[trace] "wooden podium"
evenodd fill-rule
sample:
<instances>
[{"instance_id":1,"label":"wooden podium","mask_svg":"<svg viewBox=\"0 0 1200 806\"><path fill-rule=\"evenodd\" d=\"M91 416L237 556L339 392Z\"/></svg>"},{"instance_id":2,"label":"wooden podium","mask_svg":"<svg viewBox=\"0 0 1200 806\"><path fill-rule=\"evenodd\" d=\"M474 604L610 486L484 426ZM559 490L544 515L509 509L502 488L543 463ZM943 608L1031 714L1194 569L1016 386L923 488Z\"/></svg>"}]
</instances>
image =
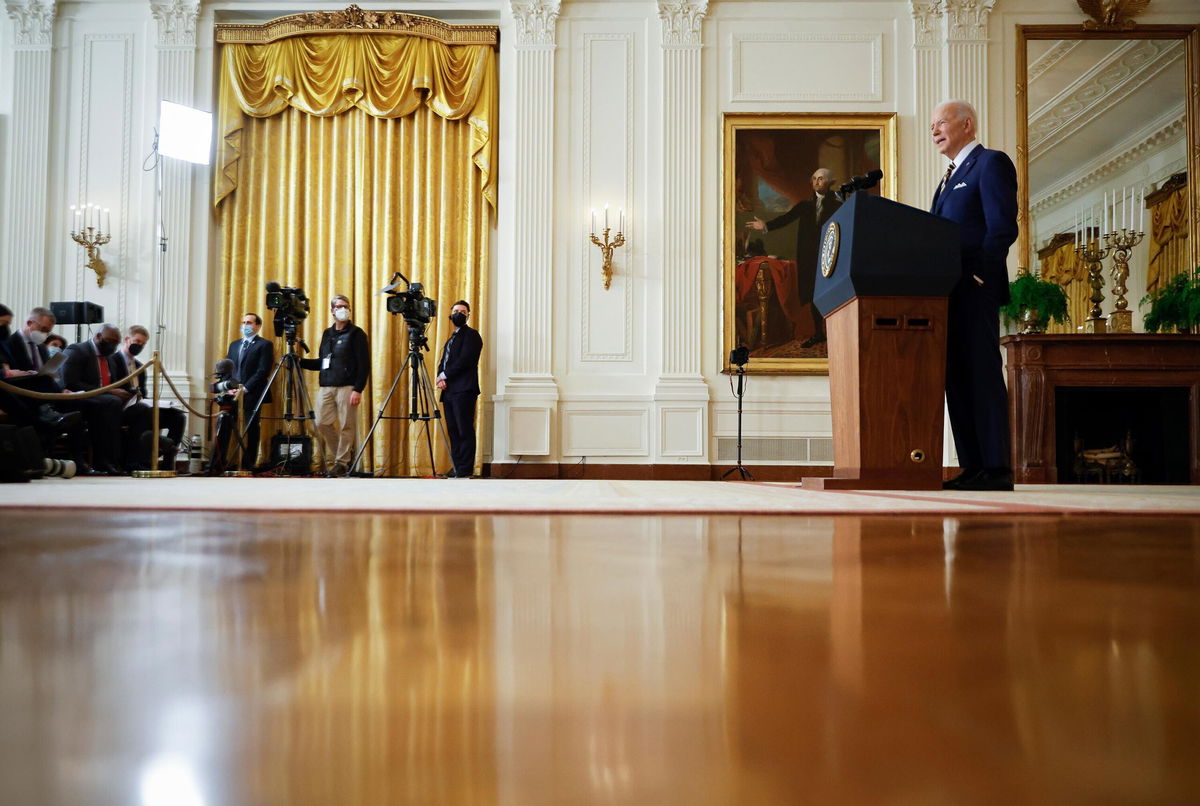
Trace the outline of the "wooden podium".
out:
<instances>
[{"instance_id":1,"label":"wooden podium","mask_svg":"<svg viewBox=\"0 0 1200 806\"><path fill-rule=\"evenodd\" d=\"M947 298L961 275L958 224L914 208L862 192L853 195L825 225L813 300L827 321L835 471L831 477L806 477L801 481L805 489L882 489L941 490L942 480Z\"/></svg>"}]
</instances>

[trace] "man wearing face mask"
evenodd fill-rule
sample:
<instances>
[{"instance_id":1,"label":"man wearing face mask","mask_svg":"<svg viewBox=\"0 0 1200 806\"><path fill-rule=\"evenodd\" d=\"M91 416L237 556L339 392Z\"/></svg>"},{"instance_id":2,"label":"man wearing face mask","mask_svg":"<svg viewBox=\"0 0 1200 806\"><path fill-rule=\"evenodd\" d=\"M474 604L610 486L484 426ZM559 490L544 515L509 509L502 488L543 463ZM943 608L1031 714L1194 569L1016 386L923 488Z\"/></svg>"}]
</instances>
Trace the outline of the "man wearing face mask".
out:
<instances>
[{"instance_id":1,"label":"man wearing face mask","mask_svg":"<svg viewBox=\"0 0 1200 806\"><path fill-rule=\"evenodd\" d=\"M123 451L126 469L149 469L149 452L152 442L149 434L153 426L152 400L148 391L147 373L143 372L123 387L133 394L134 401L127 403L122 413L121 422L125 432ZM135 357L142 352L149 339L148 329L139 325L129 326L119 349L110 358L110 373L113 378L125 377L144 365ZM185 424L183 411L165 406L159 406L160 429L165 429L173 445L178 445L182 437Z\"/></svg>"},{"instance_id":2,"label":"man wearing face mask","mask_svg":"<svg viewBox=\"0 0 1200 806\"><path fill-rule=\"evenodd\" d=\"M63 385L66 390L76 392L91 391L107 385L120 378L114 376L109 359L117 349L121 339L120 332L115 325L105 323L98 326L91 339L71 345L64 351L67 357L62 369ZM87 424L94 468L100 472L121 475L119 442L121 415L124 404L133 395L129 390L117 388L100 395L80 400L79 407Z\"/></svg>"},{"instance_id":3,"label":"man wearing face mask","mask_svg":"<svg viewBox=\"0 0 1200 806\"><path fill-rule=\"evenodd\" d=\"M453 304L449 318L455 329L443 348L436 383L440 391L454 469L446 476L452 478L468 478L473 474L476 451L475 412L480 389L478 379L478 366L483 344L479 332L467 325L471 307L464 299Z\"/></svg>"},{"instance_id":4,"label":"man wearing face mask","mask_svg":"<svg viewBox=\"0 0 1200 806\"><path fill-rule=\"evenodd\" d=\"M326 462L334 462L327 473L332 476L347 475L355 451L357 430L357 408L370 373L370 360L367 334L350 320L350 300L341 294L331 300L330 310L335 323L324 331L317 358L301 359L301 366L306 369L319 371L319 391L316 408L317 430L323 445Z\"/></svg>"},{"instance_id":5,"label":"man wearing face mask","mask_svg":"<svg viewBox=\"0 0 1200 806\"><path fill-rule=\"evenodd\" d=\"M248 312L242 318L240 329L241 338L231 343L226 356L234 365L232 379L242 384L237 393L237 406L245 406L245 450L242 457L241 468L250 471L256 466L259 447L261 409L258 405L272 402L271 392L267 385L274 362L273 342L259 335L263 321L256 313ZM235 407L231 413L236 419L237 411Z\"/></svg>"}]
</instances>

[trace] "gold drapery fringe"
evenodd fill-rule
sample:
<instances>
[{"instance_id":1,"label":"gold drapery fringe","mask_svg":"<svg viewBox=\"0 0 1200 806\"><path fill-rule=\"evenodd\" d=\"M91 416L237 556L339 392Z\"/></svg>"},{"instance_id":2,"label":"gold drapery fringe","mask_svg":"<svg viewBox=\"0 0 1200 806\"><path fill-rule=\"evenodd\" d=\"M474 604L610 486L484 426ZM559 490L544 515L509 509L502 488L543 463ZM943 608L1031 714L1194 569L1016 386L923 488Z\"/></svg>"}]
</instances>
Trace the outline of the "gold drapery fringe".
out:
<instances>
[{"instance_id":1,"label":"gold drapery fringe","mask_svg":"<svg viewBox=\"0 0 1200 806\"><path fill-rule=\"evenodd\" d=\"M1186 174L1177 174L1169 179L1160 190L1147 197L1146 204L1150 211L1151 227L1150 234L1150 252L1147 279L1147 291L1152 292L1178 275L1191 270L1189 258L1188 198Z\"/></svg>"},{"instance_id":2,"label":"gold drapery fringe","mask_svg":"<svg viewBox=\"0 0 1200 806\"><path fill-rule=\"evenodd\" d=\"M1060 233L1055 236L1047 246L1038 251L1042 279L1058 283L1067 293L1069 320L1062 323L1050 321L1046 323L1046 333L1074 333L1079 325L1087 319L1091 306L1090 298L1091 288L1088 282L1086 264L1076 255L1074 240L1072 234Z\"/></svg>"},{"instance_id":3,"label":"gold drapery fringe","mask_svg":"<svg viewBox=\"0 0 1200 806\"><path fill-rule=\"evenodd\" d=\"M223 138L216 182L229 184L216 203L223 234L221 303L216 309L214 352L222 356L245 312L258 312L264 319L263 336L273 337L269 313L263 307L266 281L304 288L313 307L300 332L315 354L323 331L331 323L329 300L336 293L351 299L353 321L367 332L372 354L372 376L358 411L359 439L364 437L409 352L405 321L386 313L386 297L375 294L397 270L425 286L425 294L439 301L439 317L428 326L424 363L432 378L451 326L445 317L454 301L462 297L472 304L472 325L486 333L490 225L496 175L491 168L492 136L481 149L481 133L494 132L496 78L494 53L489 47L468 58L436 42L390 35L347 35L345 47L300 36L263 46L226 45L222 58L219 123ZM432 473L421 422L384 418L360 469L385 471L389 476ZM409 373L405 371L384 415L404 419L409 412ZM449 463L438 421L429 422L438 468ZM282 416L283 383L278 377L274 389L275 403L264 406L265 418ZM289 430L282 420L263 419L263 447L277 429ZM312 408L316 408L317 372L304 372ZM472 116L483 109L489 116L482 127ZM404 81L383 69L389 58ZM488 351L485 346L480 375L487 376ZM287 348L283 340L275 340L276 358ZM308 55L316 59L311 71L302 69ZM292 414L307 414L297 399ZM357 71L369 62L377 73ZM430 87L428 97L415 90Z\"/></svg>"},{"instance_id":4,"label":"gold drapery fringe","mask_svg":"<svg viewBox=\"0 0 1200 806\"><path fill-rule=\"evenodd\" d=\"M239 184L242 131L247 117L262 118L279 114L290 106L316 116L335 116L355 107L379 118L405 117L424 105L448 120L468 120L471 131L469 158L480 172L480 190L494 209L496 201L496 124L498 108L498 80L495 50L487 45L450 45L434 40L393 33L297 36L261 45L224 44L221 57L217 170L214 174L214 205L219 205Z\"/></svg>"}]
</instances>

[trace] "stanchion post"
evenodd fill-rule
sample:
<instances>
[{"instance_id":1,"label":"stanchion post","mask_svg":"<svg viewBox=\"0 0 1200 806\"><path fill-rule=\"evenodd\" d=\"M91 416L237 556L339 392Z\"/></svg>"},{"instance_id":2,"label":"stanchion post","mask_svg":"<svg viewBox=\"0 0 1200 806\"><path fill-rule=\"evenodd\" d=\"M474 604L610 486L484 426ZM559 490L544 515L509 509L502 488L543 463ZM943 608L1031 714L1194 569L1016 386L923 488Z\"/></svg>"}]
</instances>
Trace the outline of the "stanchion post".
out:
<instances>
[{"instance_id":1,"label":"stanchion post","mask_svg":"<svg viewBox=\"0 0 1200 806\"><path fill-rule=\"evenodd\" d=\"M150 471L134 471L133 476L137 478L160 478L175 477L177 473L173 470L161 470L159 466L160 428L160 418L159 405L161 386L159 353L156 349L152 355L151 365L153 369L152 396L151 443L150 448L151 452Z\"/></svg>"}]
</instances>

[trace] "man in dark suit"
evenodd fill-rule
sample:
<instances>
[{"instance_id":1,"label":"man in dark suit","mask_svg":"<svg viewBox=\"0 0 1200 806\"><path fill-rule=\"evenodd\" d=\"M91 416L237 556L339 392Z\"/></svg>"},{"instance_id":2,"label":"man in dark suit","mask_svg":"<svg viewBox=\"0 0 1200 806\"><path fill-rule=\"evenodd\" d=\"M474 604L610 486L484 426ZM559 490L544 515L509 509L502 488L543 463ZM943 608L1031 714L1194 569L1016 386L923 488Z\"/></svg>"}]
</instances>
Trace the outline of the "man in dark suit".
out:
<instances>
[{"instance_id":1,"label":"man in dark suit","mask_svg":"<svg viewBox=\"0 0 1200 806\"><path fill-rule=\"evenodd\" d=\"M109 359L120 343L120 332L113 324L105 323L98 326L91 339L70 345L64 351L67 357L62 368L63 387L71 392L92 391L119 379L113 375ZM89 439L91 443L93 464L96 470L122 476L119 442L121 415L124 404L133 394L127 390L117 388L103 394L81 400L80 409L87 424Z\"/></svg>"},{"instance_id":2,"label":"man in dark suit","mask_svg":"<svg viewBox=\"0 0 1200 806\"><path fill-rule=\"evenodd\" d=\"M797 222L796 245L797 287L799 298L810 310L815 329L814 333L800 346L809 348L827 340L824 319L813 303L818 254L821 230L842 203L831 190L834 182L834 174L827 168L818 168L810 179L813 190L813 198L798 203L784 214L766 222L756 218L746 224L747 228L764 232L775 231L793 222Z\"/></svg>"},{"instance_id":3,"label":"man in dark suit","mask_svg":"<svg viewBox=\"0 0 1200 806\"><path fill-rule=\"evenodd\" d=\"M454 478L470 478L474 469L476 446L475 415L479 392L478 367L483 344L479 332L467 325L471 307L465 300L459 300L453 304L449 318L455 329L443 348L436 383L441 392L441 398L450 444L450 452L454 467L446 476Z\"/></svg>"},{"instance_id":4,"label":"man in dark suit","mask_svg":"<svg viewBox=\"0 0 1200 806\"><path fill-rule=\"evenodd\" d=\"M949 415L962 473L944 484L949 489L976 490L1013 490L1007 396L999 344L999 308L1009 300L1006 254L1017 236L1016 167L1004 152L985 148L977 142L977 116L972 106L964 101L949 101L938 106L931 118L931 136L936 147L950 162L933 198L930 212L959 223L963 272L949 299L947 339L946 396Z\"/></svg>"},{"instance_id":5,"label":"man in dark suit","mask_svg":"<svg viewBox=\"0 0 1200 806\"><path fill-rule=\"evenodd\" d=\"M259 446L261 409L260 404L273 402L268 382L274 362L273 342L259 335L262 325L261 317L255 313L245 313L241 323L241 338L231 343L226 357L234 363L233 379L243 385L238 397L238 405L244 406L245 416L245 447L241 465L243 469L250 470L256 466ZM236 418L236 408L233 413Z\"/></svg>"},{"instance_id":6,"label":"man in dark suit","mask_svg":"<svg viewBox=\"0 0 1200 806\"><path fill-rule=\"evenodd\" d=\"M125 431L123 454L126 470L149 469L153 412L146 371L129 381L125 388L137 399L123 408L121 421ZM149 339L149 332L144 326L134 325L129 327L119 349L110 358L111 375L114 379L128 376L144 365L135 357L141 353ZM166 428L170 446L165 446L166 455L159 460L165 462L174 461L173 449L181 440L186 420L184 411L166 406L159 406L159 417L160 429Z\"/></svg>"}]
</instances>

